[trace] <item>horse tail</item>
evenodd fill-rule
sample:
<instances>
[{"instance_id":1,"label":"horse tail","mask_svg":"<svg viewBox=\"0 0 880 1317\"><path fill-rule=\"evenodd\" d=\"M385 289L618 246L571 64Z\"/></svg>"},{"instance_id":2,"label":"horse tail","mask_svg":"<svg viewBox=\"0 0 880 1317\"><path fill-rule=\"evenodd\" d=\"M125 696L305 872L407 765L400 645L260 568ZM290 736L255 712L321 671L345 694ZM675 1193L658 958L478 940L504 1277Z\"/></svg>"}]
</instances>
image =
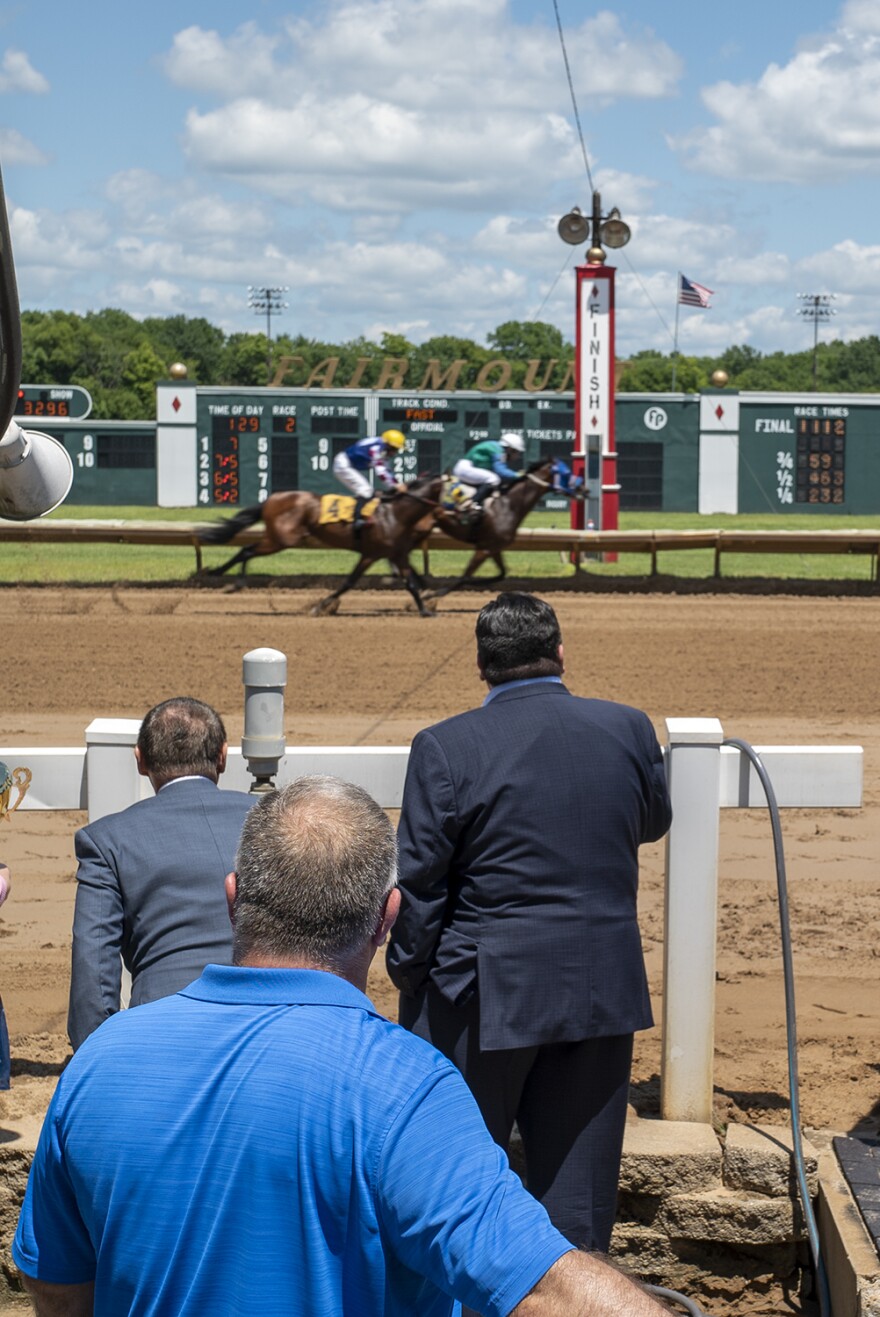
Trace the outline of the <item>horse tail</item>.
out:
<instances>
[{"instance_id":1,"label":"horse tail","mask_svg":"<svg viewBox=\"0 0 880 1317\"><path fill-rule=\"evenodd\" d=\"M212 524L199 531L197 537L201 544L222 544L231 540L241 531L253 525L262 518L263 508L260 503L249 508L240 510L237 514L232 517Z\"/></svg>"}]
</instances>

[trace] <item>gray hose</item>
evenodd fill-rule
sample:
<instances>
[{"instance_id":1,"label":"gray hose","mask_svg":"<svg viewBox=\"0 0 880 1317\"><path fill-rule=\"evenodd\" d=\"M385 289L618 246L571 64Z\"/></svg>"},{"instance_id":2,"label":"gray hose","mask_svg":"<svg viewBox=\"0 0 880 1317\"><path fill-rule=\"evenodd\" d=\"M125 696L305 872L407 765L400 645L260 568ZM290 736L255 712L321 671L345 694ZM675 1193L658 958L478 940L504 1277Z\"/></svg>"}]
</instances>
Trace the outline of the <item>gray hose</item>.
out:
<instances>
[{"instance_id":1,"label":"gray hose","mask_svg":"<svg viewBox=\"0 0 880 1317\"><path fill-rule=\"evenodd\" d=\"M792 1139L797 1179L812 1257L816 1273L821 1317L833 1317L827 1274L821 1252L818 1228L808 1189L801 1132L794 977L785 863L778 806L773 786L761 758L750 744L737 738L723 740L722 745L736 748L747 757L755 769L764 790L770 816L774 847L781 933L786 1012L786 1023Z\"/></svg>"},{"instance_id":2,"label":"gray hose","mask_svg":"<svg viewBox=\"0 0 880 1317\"><path fill-rule=\"evenodd\" d=\"M645 1287L649 1293L658 1298L678 1305L694 1317L705 1317L703 1310L691 1299L673 1290L661 1286L647 1285Z\"/></svg>"}]
</instances>

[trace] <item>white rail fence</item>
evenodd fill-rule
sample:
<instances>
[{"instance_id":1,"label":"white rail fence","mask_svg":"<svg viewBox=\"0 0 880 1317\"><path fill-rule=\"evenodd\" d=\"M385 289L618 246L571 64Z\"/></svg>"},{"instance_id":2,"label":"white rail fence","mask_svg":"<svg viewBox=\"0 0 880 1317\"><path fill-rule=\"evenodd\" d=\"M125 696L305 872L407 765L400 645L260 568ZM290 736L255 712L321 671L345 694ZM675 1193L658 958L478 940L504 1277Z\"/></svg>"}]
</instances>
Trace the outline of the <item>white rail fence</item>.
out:
<instances>
[{"instance_id":1,"label":"white rail fence","mask_svg":"<svg viewBox=\"0 0 880 1317\"><path fill-rule=\"evenodd\" d=\"M764 806L761 782L747 758L736 748L723 746L724 732L718 719L668 718L666 753L674 818L667 840L661 1104L665 1119L709 1122L712 1112L719 821L720 809ZM91 821L153 794L148 779L137 774L133 753L140 722L136 719L96 719L87 726L83 748L0 747L0 759L11 768L26 767L33 777L20 809L86 811ZM860 746L756 746L771 780L780 808L858 808L862 804L863 752ZM276 777L279 786L303 774L331 773L363 786L384 809L400 808L409 747L287 746ZM220 782L227 789L248 790L252 781L239 748L230 748L227 770Z\"/></svg>"}]
</instances>

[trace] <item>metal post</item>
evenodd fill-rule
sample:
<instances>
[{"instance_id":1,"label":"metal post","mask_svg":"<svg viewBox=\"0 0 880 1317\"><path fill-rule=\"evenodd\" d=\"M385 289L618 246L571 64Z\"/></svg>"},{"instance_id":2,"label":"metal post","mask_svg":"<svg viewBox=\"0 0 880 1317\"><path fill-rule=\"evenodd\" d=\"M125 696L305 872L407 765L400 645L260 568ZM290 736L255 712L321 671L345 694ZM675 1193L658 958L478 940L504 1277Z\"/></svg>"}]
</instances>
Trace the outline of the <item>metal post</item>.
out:
<instances>
[{"instance_id":1,"label":"metal post","mask_svg":"<svg viewBox=\"0 0 880 1317\"><path fill-rule=\"evenodd\" d=\"M250 788L252 793L266 793L275 789L274 780L285 752L284 715L284 690L287 678L287 659L282 652L269 648L260 648L243 655L243 683L245 687L245 707L244 732L241 749L254 781Z\"/></svg>"},{"instance_id":2,"label":"metal post","mask_svg":"<svg viewBox=\"0 0 880 1317\"><path fill-rule=\"evenodd\" d=\"M667 839L662 1061L661 1066L661 1114L664 1119L710 1123L712 1114L717 894L722 724L715 718L667 718L667 766L674 819Z\"/></svg>"}]
</instances>

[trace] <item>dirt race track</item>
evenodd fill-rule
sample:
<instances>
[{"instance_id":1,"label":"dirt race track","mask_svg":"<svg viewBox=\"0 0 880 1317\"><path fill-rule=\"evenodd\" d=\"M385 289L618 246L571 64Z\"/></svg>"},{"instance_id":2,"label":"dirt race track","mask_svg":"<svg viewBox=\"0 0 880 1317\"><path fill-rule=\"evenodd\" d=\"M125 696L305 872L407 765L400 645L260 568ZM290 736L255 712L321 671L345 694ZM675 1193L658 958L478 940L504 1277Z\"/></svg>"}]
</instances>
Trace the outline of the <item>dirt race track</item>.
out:
<instances>
[{"instance_id":1,"label":"dirt race track","mask_svg":"<svg viewBox=\"0 0 880 1317\"><path fill-rule=\"evenodd\" d=\"M797 982L803 1120L808 1127L880 1130L880 882L880 695L878 691L879 599L624 596L550 595L562 622L570 689L639 705L648 711L662 737L665 716L718 716L726 733L760 744L862 744L865 749L864 809L786 811L783 816ZM178 692L198 695L222 710L233 744L242 732L241 654L256 646L269 645L288 654L287 739L290 744L406 744L421 726L474 705L482 697L474 666L473 626L484 593L443 600L436 618L426 621L404 612L401 593L370 590L349 595L337 617L316 619L307 614L318 593L260 589L242 595L181 589L11 589L0 590L0 624L5 643L0 749L29 745L82 745L85 725L95 716L139 717L153 703ZM722 814L716 1034L716 1102L719 1118L784 1122L788 1107L780 946L771 838L764 810ZM0 855L13 869L14 890L0 917L3 954L0 984L13 1042L13 1088L0 1098L0 1118L41 1112L68 1053L65 1031L69 938L74 892L73 834L83 815L19 812L0 824ZM643 852L642 927L657 1018L661 1010L663 845ZM632 1101L641 1112L658 1110L659 1029L638 1039ZM373 971L373 997L392 1016L396 1003L379 964Z\"/></svg>"}]
</instances>

